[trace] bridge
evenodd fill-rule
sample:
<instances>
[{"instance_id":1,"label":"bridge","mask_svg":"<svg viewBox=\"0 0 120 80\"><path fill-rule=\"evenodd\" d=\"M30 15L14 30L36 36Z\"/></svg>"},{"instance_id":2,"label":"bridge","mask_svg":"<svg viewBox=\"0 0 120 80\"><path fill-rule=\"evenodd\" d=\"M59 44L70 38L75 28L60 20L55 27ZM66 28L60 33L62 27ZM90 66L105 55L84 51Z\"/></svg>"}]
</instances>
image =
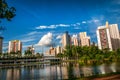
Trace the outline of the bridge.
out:
<instances>
[{"instance_id":1,"label":"bridge","mask_svg":"<svg viewBox=\"0 0 120 80\"><path fill-rule=\"evenodd\" d=\"M29 63L42 62L40 63L49 62L58 62L62 60L60 58L52 57L44 56L46 57L44 57L40 59L16 59L8 60L10 59L2 60L4 59L0 60L0 65L5 64L24 64Z\"/></svg>"}]
</instances>

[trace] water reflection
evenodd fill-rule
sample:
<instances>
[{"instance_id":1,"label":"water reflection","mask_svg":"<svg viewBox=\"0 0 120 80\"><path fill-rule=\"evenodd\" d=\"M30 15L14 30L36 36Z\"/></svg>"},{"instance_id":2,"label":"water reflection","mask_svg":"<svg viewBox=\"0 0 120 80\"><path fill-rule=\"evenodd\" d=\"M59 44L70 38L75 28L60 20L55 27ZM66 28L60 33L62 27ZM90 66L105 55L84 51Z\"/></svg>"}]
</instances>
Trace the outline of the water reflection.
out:
<instances>
[{"instance_id":1,"label":"water reflection","mask_svg":"<svg viewBox=\"0 0 120 80\"><path fill-rule=\"evenodd\" d=\"M17 68L18 67L8 68L1 68L0 71L0 79L5 80L56 80L67 79L78 78L83 77L90 76L98 74L104 74L114 72L120 72L119 64L120 66L120 64L116 63L108 64L104 64L97 66L81 66L77 63L62 63L60 64L54 65L48 64L50 65L41 64L43 65L26 66L19 67Z\"/></svg>"},{"instance_id":2,"label":"water reflection","mask_svg":"<svg viewBox=\"0 0 120 80\"><path fill-rule=\"evenodd\" d=\"M112 63L110 67L110 69L113 71L111 72L116 72L116 63Z\"/></svg>"}]
</instances>

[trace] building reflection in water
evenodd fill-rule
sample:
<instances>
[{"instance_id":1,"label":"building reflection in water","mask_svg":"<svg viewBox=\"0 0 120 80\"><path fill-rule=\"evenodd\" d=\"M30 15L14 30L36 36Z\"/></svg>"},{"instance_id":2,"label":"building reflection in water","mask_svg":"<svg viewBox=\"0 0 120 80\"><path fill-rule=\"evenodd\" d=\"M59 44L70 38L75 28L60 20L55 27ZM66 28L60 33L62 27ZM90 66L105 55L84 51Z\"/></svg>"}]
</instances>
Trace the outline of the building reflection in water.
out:
<instances>
[{"instance_id":1,"label":"building reflection in water","mask_svg":"<svg viewBox=\"0 0 120 80\"><path fill-rule=\"evenodd\" d=\"M80 67L79 63L76 63L73 67L73 75L78 78L79 76L80 78L81 70L80 72Z\"/></svg>"},{"instance_id":2,"label":"building reflection in water","mask_svg":"<svg viewBox=\"0 0 120 80\"><path fill-rule=\"evenodd\" d=\"M6 76L6 80L19 80L20 76L20 72L21 73L19 68L16 68L12 69L8 69L7 72Z\"/></svg>"},{"instance_id":3,"label":"building reflection in water","mask_svg":"<svg viewBox=\"0 0 120 80\"><path fill-rule=\"evenodd\" d=\"M105 64L103 64L98 67L98 68L100 72L100 74L105 74L106 73L105 70Z\"/></svg>"},{"instance_id":4,"label":"building reflection in water","mask_svg":"<svg viewBox=\"0 0 120 80\"><path fill-rule=\"evenodd\" d=\"M83 74L85 77L90 76L94 75L93 74L93 70L91 66L83 66L82 69Z\"/></svg>"},{"instance_id":5,"label":"building reflection in water","mask_svg":"<svg viewBox=\"0 0 120 80\"><path fill-rule=\"evenodd\" d=\"M33 66L26 66L18 68L11 68L1 69L0 72L0 79L5 80L57 80L68 79L77 78L90 76L98 74L104 74L113 72L117 72L120 71L120 66L119 68L120 63L119 65L115 63L108 64L104 64L96 66L82 66L78 64L80 63L60 63L62 64L46 65L42 64Z\"/></svg>"},{"instance_id":6,"label":"building reflection in water","mask_svg":"<svg viewBox=\"0 0 120 80\"><path fill-rule=\"evenodd\" d=\"M110 69L113 71L111 72L116 72L116 63L112 63L110 67Z\"/></svg>"}]
</instances>

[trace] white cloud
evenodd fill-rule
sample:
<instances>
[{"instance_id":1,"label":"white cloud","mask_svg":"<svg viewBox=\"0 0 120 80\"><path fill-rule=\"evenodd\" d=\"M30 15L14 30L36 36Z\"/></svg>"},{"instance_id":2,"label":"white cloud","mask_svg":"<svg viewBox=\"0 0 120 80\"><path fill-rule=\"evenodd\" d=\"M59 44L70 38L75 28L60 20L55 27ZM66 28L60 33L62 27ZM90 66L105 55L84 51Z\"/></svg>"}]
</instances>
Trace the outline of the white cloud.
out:
<instances>
[{"instance_id":1,"label":"white cloud","mask_svg":"<svg viewBox=\"0 0 120 80\"><path fill-rule=\"evenodd\" d=\"M27 38L21 39L21 42L25 43L26 42L34 41L36 39L33 39L29 37Z\"/></svg>"},{"instance_id":2,"label":"white cloud","mask_svg":"<svg viewBox=\"0 0 120 80\"><path fill-rule=\"evenodd\" d=\"M40 26L36 27L36 29L44 29L48 27L46 26Z\"/></svg>"},{"instance_id":3,"label":"white cloud","mask_svg":"<svg viewBox=\"0 0 120 80\"><path fill-rule=\"evenodd\" d=\"M75 23L78 25L80 25L80 23Z\"/></svg>"},{"instance_id":4,"label":"white cloud","mask_svg":"<svg viewBox=\"0 0 120 80\"><path fill-rule=\"evenodd\" d=\"M55 25L51 25L49 26L39 26L35 28L38 29L42 29L51 28L52 29L57 27Z\"/></svg>"},{"instance_id":5,"label":"white cloud","mask_svg":"<svg viewBox=\"0 0 120 80\"><path fill-rule=\"evenodd\" d=\"M52 42L53 34L49 32L50 33L45 34L39 41L37 45L42 46L48 46L52 45Z\"/></svg>"},{"instance_id":6,"label":"white cloud","mask_svg":"<svg viewBox=\"0 0 120 80\"><path fill-rule=\"evenodd\" d=\"M78 22L74 24L62 24L50 25L41 25L35 28L36 29L52 29L60 27L67 27L74 26L75 27L80 25L80 23ZM85 23L84 21L83 23Z\"/></svg>"},{"instance_id":7,"label":"white cloud","mask_svg":"<svg viewBox=\"0 0 120 80\"><path fill-rule=\"evenodd\" d=\"M80 27L76 27L73 29L82 29Z\"/></svg>"},{"instance_id":8,"label":"white cloud","mask_svg":"<svg viewBox=\"0 0 120 80\"><path fill-rule=\"evenodd\" d=\"M22 48L26 48L30 46L33 46L31 45L23 45Z\"/></svg>"},{"instance_id":9,"label":"white cloud","mask_svg":"<svg viewBox=\"0 0 120 80\"><path fill-rule=\"evenodd\" d=\"M57 39L61 39L62 37L63 36L59 35L55 38Z\"/></svg>"},{"instance_id":10,"label":"white cloud","mask_svg":"<svg viewBox=\"0 0 120 80\"><path fill-rule=\"evenodd\" d=\"M99 19L95 17L92 17L92 19L87 21L89 23L94 23L97 24L95 23L100 24L100 20L101 22L104 18L104 16L100 16Z\"/></svg>"},{"instance_id":11,"label":"white cloud","mask_svg":"<svg viewBox=\"0 0 120 80\"><path fill-rule=\"evenodd\" d=\"M99 20L95 19L92 21L96 23L97 22L99 22Z\"/></svg>"},{"instance_id":12,"label":"white cloud","mask_svg":"<svg viewBox=\"0 0 120 80\"><path fill-rule=\"evenodd\" d=\"M40 32L34 31L31 32L26 35L34 35Z\"/></svg>"},{"instance_id":13,"label":"white cloud","mask_svg":"<svg viewBox=\"0 0 120 80\"><path fill-rule=\"evenodd\" d=\"M84 24L88 23L86 21L82 21L83 25Z\"/></svg>"},{"instance_id":14,"label":"white cloud","mask_svg":"<svg viewBox=\"0 0 120 80\"><path fill-rule=\"evenodd\" d=\"M59 27L70 27L70 25L66 24L58 24L56 25L52 25L46 26L44 25L36 27L35 29L53 29Z\"/></svg>"},{"instance_id":15,"label":"white cloud","mask_svg":"<svg viewBox=\"0 0 120 80\"><path fill-rule=\"evenodd\" d=\"M60 27L58 26L62 27L69 27L71 25L65 24L59 24L55 26Z\"/></svg>"},{"instance_id":16,"label":"white cloud","mask_svg":"<svg viewBox=\"0 0 120 80\"><path fill-rule=\"evenodd\" d=\"M78 22L70 25L75 27L77 26L80 26L81 23Z\"/></svg>"},{"instance_id":17,"label":"white cloud","mask_svg":"<svg viewBox=\"0 0 120 80\"><path fill-rule=\"evenodd\" d=\"M61 45L62 41L62 40L60 40L59 42Z\"/></svg>"}]
</instances>

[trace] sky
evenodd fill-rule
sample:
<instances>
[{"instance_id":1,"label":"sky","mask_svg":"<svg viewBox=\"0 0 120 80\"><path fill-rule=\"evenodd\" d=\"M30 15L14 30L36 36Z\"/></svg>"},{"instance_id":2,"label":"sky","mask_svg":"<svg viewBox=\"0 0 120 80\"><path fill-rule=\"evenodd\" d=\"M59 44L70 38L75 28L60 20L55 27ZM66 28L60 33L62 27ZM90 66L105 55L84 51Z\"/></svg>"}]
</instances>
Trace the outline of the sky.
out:
<instances>
[{"instance_id":1,"label":"sky","mask_svg":"<svg viewBox=\"0 0 120 80\"><path fill-rule=\"evenodd\" d=\"M51 45L49 44L54 43L57 47L57 45L61 45L60 40L61 42L61 35L66 31L68 31L71 36L78 34L81 32L87 32L88 36L92 37L91 38L91 42L93 42L93 41L97 43L96 30L98 26L106 25L105 24L107 20L109 23L110 24L116 24L120 25L120 0L6 0L9 6L12 6L16 8L16 16L10 21L4 20L3 19L1 24L0 22L0 26L4 26L8 29L1 34L4 38L4 45L3 47L4 51L7 51L8 47L8 42L11 40L21 40L23 44L23 51L29 46L34 45L35 47L36 52L40 52L41 50L41 45L45 47L46 49Z\"/></svg>"}]
</instances>

